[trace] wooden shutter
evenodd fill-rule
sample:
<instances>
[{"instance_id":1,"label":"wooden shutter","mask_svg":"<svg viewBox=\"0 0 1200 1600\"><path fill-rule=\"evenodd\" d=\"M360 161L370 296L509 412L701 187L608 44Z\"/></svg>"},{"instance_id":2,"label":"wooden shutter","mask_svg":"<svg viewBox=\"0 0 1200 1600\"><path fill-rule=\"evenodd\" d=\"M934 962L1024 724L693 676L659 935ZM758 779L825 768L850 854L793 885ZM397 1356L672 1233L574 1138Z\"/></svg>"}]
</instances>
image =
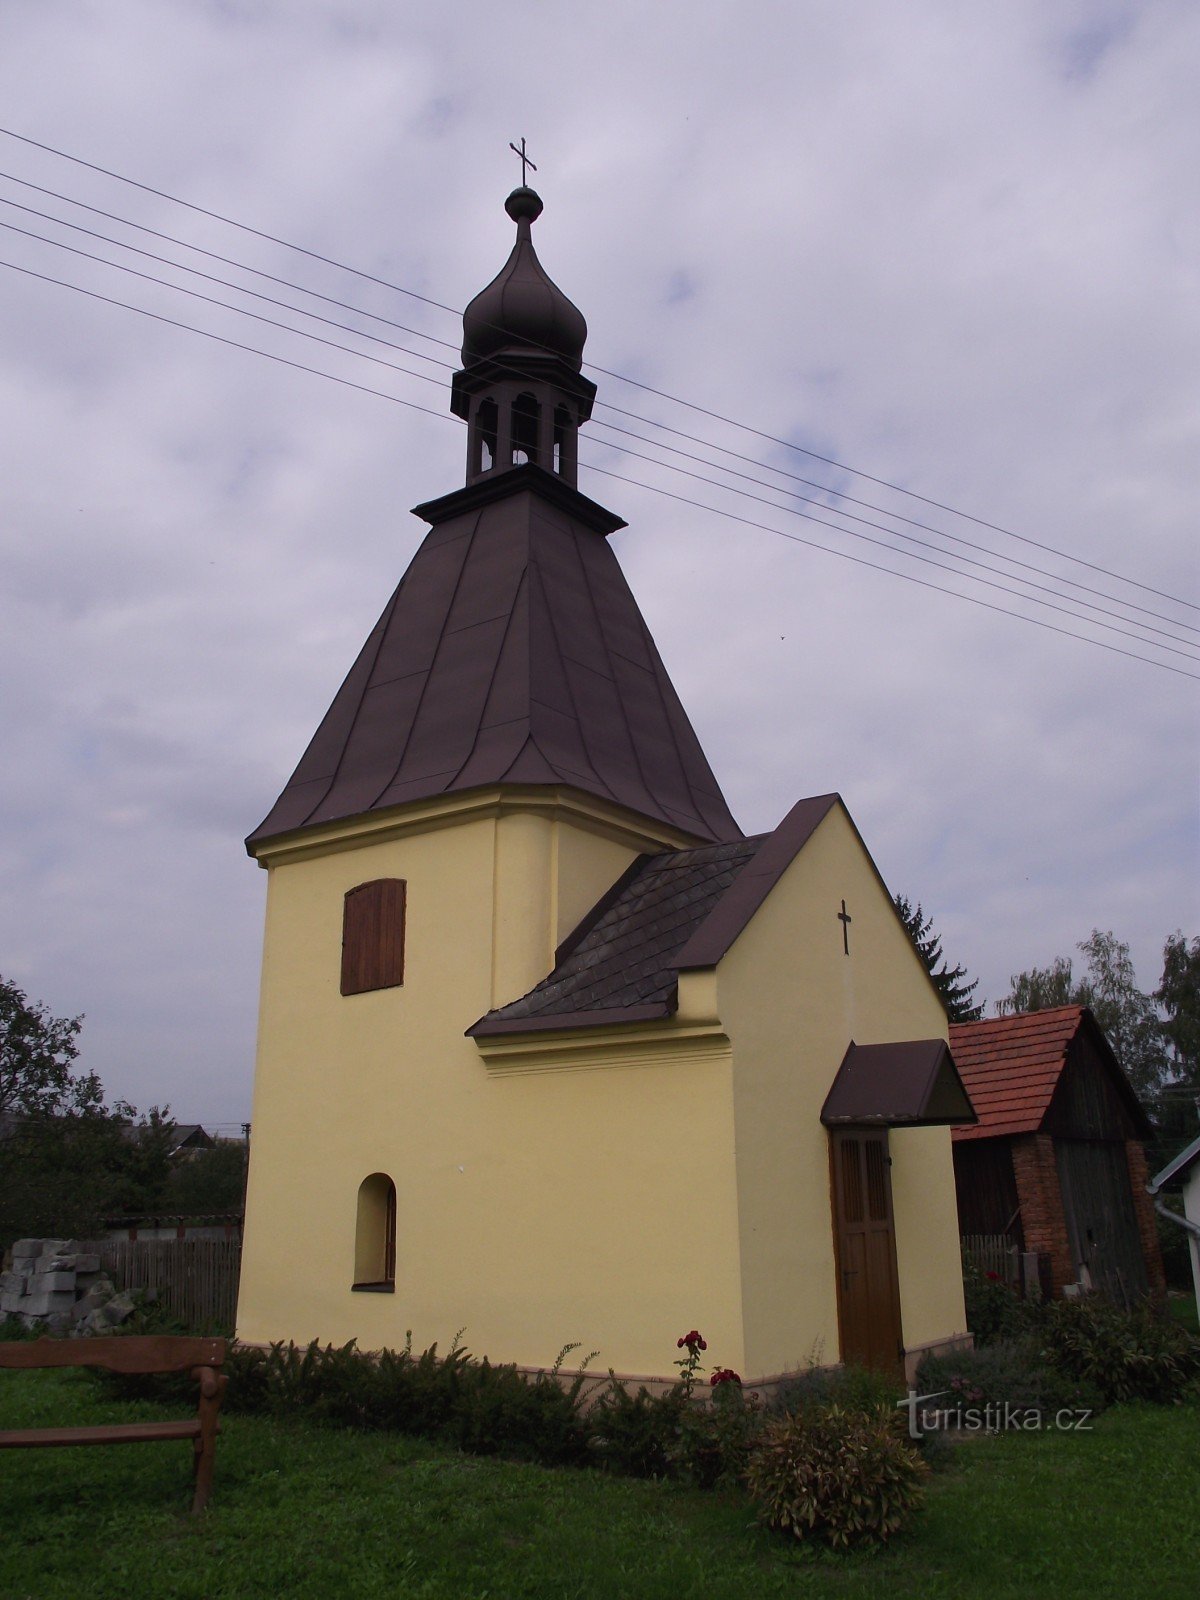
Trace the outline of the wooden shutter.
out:
<instances>
[{"instance_id":1,"label":"wooden shutter","mask_svg":"<svg viewBox=\"0 0 1200 1600\"><path fill-rule=\"evenodd\" d=\"M344 901L341 978L341 994L348 995L401 985L403 981L406 884L403 880L381 879L359 885L347 892Z\"/></svg>"}]
</instances>

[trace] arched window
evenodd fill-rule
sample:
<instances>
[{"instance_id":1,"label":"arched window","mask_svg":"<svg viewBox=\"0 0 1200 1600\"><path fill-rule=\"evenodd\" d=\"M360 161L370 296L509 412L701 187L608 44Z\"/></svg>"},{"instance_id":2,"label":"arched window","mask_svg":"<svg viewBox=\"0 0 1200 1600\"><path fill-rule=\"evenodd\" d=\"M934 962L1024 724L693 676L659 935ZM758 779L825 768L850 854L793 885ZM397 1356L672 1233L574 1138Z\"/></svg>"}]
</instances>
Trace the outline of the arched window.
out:
<instances>
[{"instance_id":1,"label":"arched window","mask_svg":"<svg viewBox=\"0 0 1200 1600\"><path fill-rule=\"evenodd\" d=\"M487 398L480 402L476 415L476 446L477 458L474 464L475 472L487 472L495 465L497 449L498 431L498 409L494 399Z\"/></svg>"},{"instance_id":2,"label":"arched window","mask_svg":"<svg viewBox=\"0 0 1200 1600\"><path fill-rule=\"evenodd\" d=\"M574 432L570 415L566 407L560 405L555 408L553 434L553 471L557 474L571 477L574 464Z\"/></svg>"},{"instance_id":3,"label":"arched window","mask_svg":"<svg viewBox=\"0 0 1200 1600\"><path fill-rule=\"evenodd\" d=\"M344 898L341 976L341 994L345 996L402 985L404 975L405 910L406 890L405 880L381 879L358 885L347 892Z\"/></svg>"},{"instance_id":4,"label":"arched window","mask_svg":"<svg viewBox=\"0 0 1200 1600\"><path fill-rule=\"evenodd\" d=\"M524 392L518 395L513 403L512 414L512 459L514 465L537 460L539 405L533 393Z\"/></svg>"},{"instance_id":5,"label":"arched window","mask_svg":"<svg viewBox=\"0 0 1200 1600\"><path fill-rule=\"evenodd\" d=\"M353 1289L361 1291L393 1292L395 1284L396 1225L396 1191L394 1183L387 1174L376 1172L364 1179L358 1190Z\"/></svg>"}]
</instances>

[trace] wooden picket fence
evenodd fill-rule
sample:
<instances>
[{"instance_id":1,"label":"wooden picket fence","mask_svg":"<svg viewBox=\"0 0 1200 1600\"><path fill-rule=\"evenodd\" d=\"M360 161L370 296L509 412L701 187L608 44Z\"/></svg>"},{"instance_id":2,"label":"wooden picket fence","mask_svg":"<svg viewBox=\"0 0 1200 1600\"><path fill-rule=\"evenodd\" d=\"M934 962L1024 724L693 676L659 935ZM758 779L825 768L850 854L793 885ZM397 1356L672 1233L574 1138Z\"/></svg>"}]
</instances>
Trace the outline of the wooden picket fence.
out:
<instances>
[{"instance_id":1,"label":"wooden picket fence","mask_svg":"<svg viewBox=\"0 0 1200 1600\"><path fill-rule=\"evenodd\" d=\"M963 1258L970 1261L980 1273L995 1273L1000 1279L1018 1289L1021 1283L1021 1265L1019 1247L1006 1235L962 1235L960 1241Z\"/></svg>"},{"instance_id":2,"label":"wooden picket fence","mask_svg":"<svg viewBox=\"0 0 1200 1600\"><path fill-rule=\"evenodd\" d=\"M159 1240L104 1240L94 1246L101 1258L101 1264L121 1290L155 1288L158 1302L190 1330L234 1330L241 1254L241 1240L195 1238Z\"/></svg>"}]
</instances>

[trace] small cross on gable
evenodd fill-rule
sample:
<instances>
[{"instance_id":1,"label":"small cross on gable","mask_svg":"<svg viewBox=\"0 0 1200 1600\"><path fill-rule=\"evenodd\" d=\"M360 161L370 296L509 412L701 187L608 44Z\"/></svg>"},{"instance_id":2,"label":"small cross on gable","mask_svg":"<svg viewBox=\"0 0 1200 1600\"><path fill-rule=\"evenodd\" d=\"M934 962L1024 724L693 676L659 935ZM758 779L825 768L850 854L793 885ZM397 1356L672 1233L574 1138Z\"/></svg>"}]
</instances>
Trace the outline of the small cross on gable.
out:
<instances>
[{"instance_id":1,"label":"small cross on gable","mask_svg":"<svg viewBox=\"0 0 1200 1600\"><path fill-rule=\"evenodd\" d=\"M849 926L852 921L851 915L847 911L845 899L841 900L841 909L837 916L843 927L844 953L848 956L849 952L848 933Z\"/></svg>"}]
</instances>

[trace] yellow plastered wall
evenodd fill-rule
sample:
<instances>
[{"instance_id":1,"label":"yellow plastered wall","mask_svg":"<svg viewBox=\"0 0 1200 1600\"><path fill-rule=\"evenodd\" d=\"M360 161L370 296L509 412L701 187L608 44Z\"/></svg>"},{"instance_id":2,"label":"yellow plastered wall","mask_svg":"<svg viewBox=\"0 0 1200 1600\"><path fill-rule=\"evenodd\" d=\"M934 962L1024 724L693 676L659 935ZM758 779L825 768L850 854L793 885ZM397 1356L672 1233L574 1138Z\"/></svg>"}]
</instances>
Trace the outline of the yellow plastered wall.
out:
<instances>
[{"instance_id":1,"label":"yellow plastered wall","mask_svg":"<svg viewBox=\"0 0 1200 1600\"><path fill-rule=\"evenodd\" d=\"M717 969L719 1013L733 1046L739 1213L747 1370L755 1376L840 1359L827 1133L818 1118L849 1041L872 1043L947 1036L946 1018L934 990L846 813L838 804L828 813ZM892 1180L903 1335L906 1348L952 1336L965 1329L949 1129L895 1131L891 1136ZM839 914L843 899L852 918L847 956Z\"/></svg>"},{"instance_id":2,"label":"yellow plastered wall","mask_svg":"<svg viewBox=\"0 0 1200 1600\"><path fill-rule=\"evenodd\" d=\"M319 854L276 860L269 877L247 1222L237 1332L245 1341L355 1339L365 1348L449 1341L461 1326L469 1348L494 1360L548 1366L568 1340L598 1351L597 1371L669 1373L677 1336L708 1306L706 1333L733 1366L742 1362L732 1078L728 1050L683 1063L492 1073L463 1031L493 1005L514 998L546 974L554 945L613 882L641 847L608 830L510 813L403 829L347 847L334 831ZM407 880L405 984L349 998L339 994L342 901L349 887L380 876ZM372 1172L390 1175L397 1189L396 1293L352 1293L359 1187Z\"/></svg>"}]
</instances>

